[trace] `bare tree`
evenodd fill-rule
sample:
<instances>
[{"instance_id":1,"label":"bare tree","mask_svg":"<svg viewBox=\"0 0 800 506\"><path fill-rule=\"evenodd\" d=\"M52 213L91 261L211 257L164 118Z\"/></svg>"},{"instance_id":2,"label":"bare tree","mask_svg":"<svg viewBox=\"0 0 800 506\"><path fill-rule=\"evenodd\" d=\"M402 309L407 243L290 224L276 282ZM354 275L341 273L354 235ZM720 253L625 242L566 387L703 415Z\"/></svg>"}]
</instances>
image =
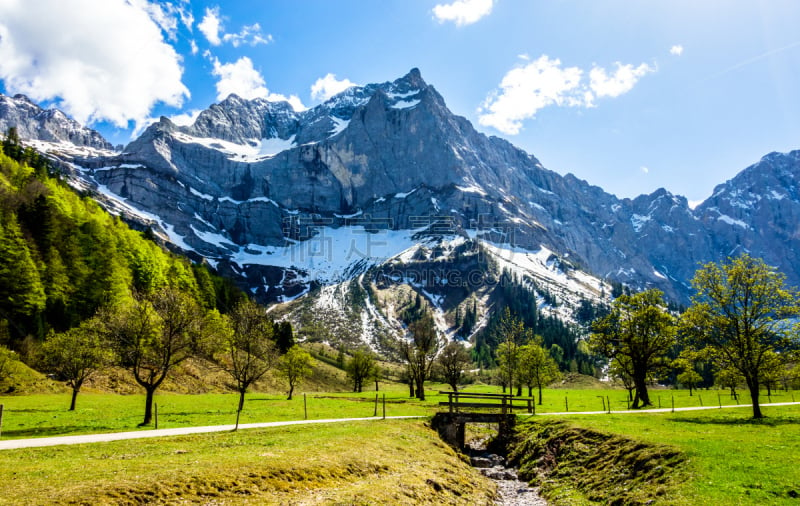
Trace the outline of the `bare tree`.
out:
<instances>
[{"instance_id":1,"label":"bare tree","mask_svg":"<svg viewBox=\"0 0 800 506\"><path fill-rule=\"evenodd\" d=\"M420 400L425 400L424 383L429 377L436 356L441 346L438 333L432 317L428 311L421 318L411 323L408 327L411 337L400 344L400 354L407 364L409 374L413 378L416 389L416 397Z\"/></svg>"},{"instance_id":2,"label":"bare tree","mask_svg":"<svg viewBox=\"0 0 800 506\"><path fill-rule=\"evenodd\" d=\"M201 347L206 337L205 315L196 302L188 295L174 288L168 287L147 296L138 295L120 306L102 309L97 316L115 354L119 365L131 371L137 383L145 389L146 394L144 419L141 426L151 423L153 400L155 392L173 368L195 354Z\"/></svg>"},{"instance_id":3,"label":"bare tree","mask_svg":"<svg viewBox=\"0 0 800 506\"><path fill-rule=\"evenodd\" d=\"M219 361L223 368L234 379L236 390L240 393L237 411L237 426L238 424L238 415L243 409L246 393L252 384L259 380L273 367L278 357L277 348L273 340L274 327L271 320L267 316L264 308L252 301L245 299L236 305L229 315L230 329L224 333L223 344L224 353Z\"/></svg>"},{"instance_id":4,"label":"bare tree","mask_svg":"<svg viewBox=\"0 0 800 506\"><path fill-rule=\"evenodd\" d=\"M348 361L345 368L348 376L353 382L353 392L362 392L364 382L369 380L374 373L375 366L375 359L372 353L366 350L360 349L354 352L350 361Z\"/></svg>"}]
</instances>

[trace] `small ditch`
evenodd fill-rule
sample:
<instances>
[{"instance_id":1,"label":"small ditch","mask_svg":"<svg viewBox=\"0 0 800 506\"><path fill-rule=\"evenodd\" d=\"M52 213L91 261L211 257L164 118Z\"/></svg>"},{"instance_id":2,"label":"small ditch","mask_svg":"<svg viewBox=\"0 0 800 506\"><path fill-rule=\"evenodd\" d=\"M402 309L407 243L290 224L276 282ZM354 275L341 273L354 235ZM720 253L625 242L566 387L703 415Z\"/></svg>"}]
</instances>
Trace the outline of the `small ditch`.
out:
<instances>
[{"instance_id":1,"label":"small ditch","mask_svg":"<svg viewBox=\"0 0 800 506\"><path fill-rule=\"evenodd\" d=\"M516 468L509 467L505 457L487 450L489 437L484 434L470 436L464 451L470 459L471 464L485 476L493 480L497 485L497 494L496 505L511 506L545 506L549 504L538 494L538 490L527 483L519 479Z\"/></svg>"}]
</instances>

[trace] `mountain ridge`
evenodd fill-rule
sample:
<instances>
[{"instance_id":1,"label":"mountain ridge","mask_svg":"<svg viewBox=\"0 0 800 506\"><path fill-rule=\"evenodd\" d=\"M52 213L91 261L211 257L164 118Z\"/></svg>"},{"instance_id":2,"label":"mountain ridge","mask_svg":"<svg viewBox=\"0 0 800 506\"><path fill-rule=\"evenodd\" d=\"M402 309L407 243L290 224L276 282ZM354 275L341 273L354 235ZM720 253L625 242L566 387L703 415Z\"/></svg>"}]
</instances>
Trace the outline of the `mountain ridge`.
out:
<instances>
[{"instance_id":1,"label":"mountain ridge","mask_svg":"<svg viewBox=\"0 0 800 506\"><path fill-rule=\"evenodd\" d=\"M543 167L537 159L503 139L478 133L465 118L452 114L435 88L425 82L417 68L395 81L350 88L321 104L298 114L286 103L242 99L234 95L202 112L192 126L181 127L162 117L120 152L88 156L59 155L74 167L76 179L142 211L166 239L241 274L251 268L255 273L247 281L258 292L280 298L282 291L264 288L269 257L314 240L321 241L320 233L345 227L352 232L425 229L429 235L464 236L534 252L546 249L583 271L636 288L659 287L673 299L688 302L691 276L700 264L743 251L762 257L786 273L791 284L800 282L797 253L800 249L800 196L797 191L800 152L771 153L730 180L717 186L712 196L692 210L685 198L660 188L648 195L621 199L570 174L562 176ZM290 262L276 262L278 269L310 282L316 278ZM365 254L363 263L378 264Z\"/></svg>"}]
</instances>

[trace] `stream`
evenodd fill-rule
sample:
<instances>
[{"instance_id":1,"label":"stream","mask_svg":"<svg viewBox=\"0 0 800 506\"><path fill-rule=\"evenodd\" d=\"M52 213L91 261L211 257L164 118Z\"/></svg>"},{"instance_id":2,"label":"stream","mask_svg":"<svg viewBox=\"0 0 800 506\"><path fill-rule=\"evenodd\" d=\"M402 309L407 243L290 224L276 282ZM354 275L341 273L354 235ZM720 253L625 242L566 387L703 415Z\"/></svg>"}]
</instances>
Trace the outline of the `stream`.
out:
<instances>
[{"instance_id":1,"label":"stream","mask_svg":"<svg viewBox=\"0 0 800 506\"><path fill-rule=\"evenodd\" d=\"M495 454L486 451L486 440L477 439L470 442L465 449L473 467L477 468L483 475L493 480L497 485L498 498L494 504L506 506L547 506L547 502L539 496L537 489L532 487L527 483L518 478L516 469L508 467L505 457Z\"/></svg>"}]
</instances>

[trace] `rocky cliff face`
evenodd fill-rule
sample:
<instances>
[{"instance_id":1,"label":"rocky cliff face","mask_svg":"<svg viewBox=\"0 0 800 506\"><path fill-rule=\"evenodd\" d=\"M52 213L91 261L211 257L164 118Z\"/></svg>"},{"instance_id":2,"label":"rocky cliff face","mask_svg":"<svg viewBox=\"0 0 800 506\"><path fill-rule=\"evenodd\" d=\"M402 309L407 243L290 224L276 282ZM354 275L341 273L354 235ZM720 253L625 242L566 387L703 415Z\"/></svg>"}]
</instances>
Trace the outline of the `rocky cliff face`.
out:
<instances>
[{"instance_id":1,"label":"rocky cliff face","mask_svg":"<svg viewBox=\"0 0 800 506\"><path fill-rule=\"evenodd\" d=\"M268 299L299 294L309 282L338 283L402 253L425 237L468 237L504 247L508 252L550 252L576 269L637 288L658 287L677 300L688 301L690 280L699 264L746 251L782 268L792 284L800 284L800 196L796 185L800 172L800 152L769 155L717 189L712 197L692 211L684 198L662 190L632 199L620 199L570 175L562 176L544 168L537 159L501 139L478 133L466 119L451 114L440 94L414 70L396 81L351 88L313 109L297 113L287 104L230 97L200 114L193 126L179 127L164 117L119 153L61 154L77 168L77 176L124 206L178 247L196 252L230 274L245 276L255 292ZM28 119L20 136L31 139L71 139L98 147L108 147L80 129L69 138L66 126L36 130ZM16 111L27 107L26 119L46 114L22 98L5 99L17 101ZM20 120L20 115L0 103L0 127Z\"/></svg>"},{"instance_id":2,"label":"rocky cliff face","mask_svg":"<svg viewBox=\"0 0 800 506\"><path fill-rule=\"evenodd\" d=\"M24 95L18 95L11 97L0 94L0 133L5 134L10 127L16 127L20 139L44 141L51 143L65 143L80 147L94 148L104 150L113 150L112 145L105 140L99 132L84 127L66 116L60 111L56 109L43 109L31 101Z\"/></svg>"}]
</instances>

